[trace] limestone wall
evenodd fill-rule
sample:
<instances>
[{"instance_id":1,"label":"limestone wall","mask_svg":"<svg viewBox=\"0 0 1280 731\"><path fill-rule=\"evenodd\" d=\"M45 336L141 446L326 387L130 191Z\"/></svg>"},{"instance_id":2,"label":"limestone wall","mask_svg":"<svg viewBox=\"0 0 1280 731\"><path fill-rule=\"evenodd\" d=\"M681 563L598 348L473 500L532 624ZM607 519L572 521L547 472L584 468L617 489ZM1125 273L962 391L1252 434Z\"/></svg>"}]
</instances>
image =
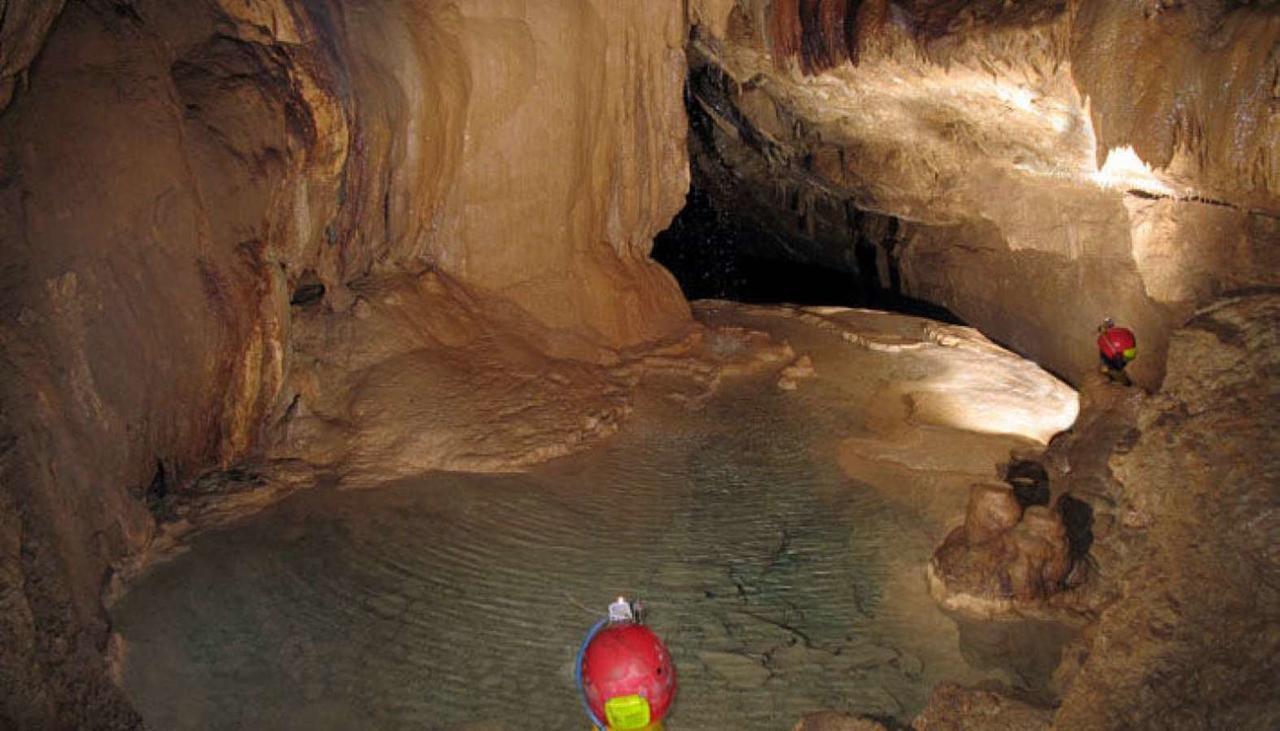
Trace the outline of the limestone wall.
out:
<instances>
[{"instance_id":1,"label":"limestone wall","mask_svg":"<svg viewBox=\"0 0 1280 731\"><path fill-rule=\"evenodd\" d=\"M154 525L145 504L205 469L251 456L293 401L290 297L301 285L324 286L323 306L341 313L354 303L348 285L369 274L436 270L489 300L505 300L537 326L567 335L543 340L560 357L585 357L662 338L688 319L688 310L669 274L647 260L649 242L681 206L686 185L682 4L675 2L593 0L497 2L224 0L9 2L0 13L0 203L3 394L0 474L0 727L127 727L138 721L106 676L107 625L99 596L113 560L145 543Z\"/></svg>"},{"instance_id":2,"label":"limestone wall","mask_svg":"<svg viewBox=\"0 0 1280 731\"><path fill-rule=\"evenodd\" d=\"M699 93L697 110L711 118L712 135L695 139L695 169L719 168L715 184L726 204L741 208L744 197L767 218L798 222L791 232L812 241L801 254L856 270L855 247L876 246L882 285L947 306L981 330L1074 381L1095 366L1094 326L1108 315L1138 331L1142 356L1132 370L1148 388L1160 383L1169 331L1196 306L1223 292L1276 283L1280 233L1275 92L1280 15L1273 3L1244 6L1222 3L1000 2L822 2L694 3L699 24L690 53L696 76L723 76L718 94ZM898 219L869 237L867 214Z\"/></svg>"},{"instance_id":3,"label":"limestone wall","mask_svg":"<svg viewBox=\"0 0 1280 731\"><path fill-rule=\"evenodd\" d=\"M1017 719L998 708L1010 699L943 686L914 727L1269 728L1276 724L1275 643L1262 628L1275 625L1275 521L1275 295L1280 269L1280 188L1277 184L1280 5L1206 0L1023 2L776 0L769 2L695 2L700 22L691 51L692 79L720 79L697 88L693 165L727 205L749 204L800 241L788 253L854 269L871 267L884 285L948 306L972 324L1078 383L1090 380L1081 419L1056 445L1080 444L1058 468L1053 486L1091 504L1096 538L1090 552L1093 623L1057 670L1064 695L1053 717L1017 704ZM1154 395L1102 383L1095 367L1094 324L1108 314L1135 327L1141 350L1133 375Z\"/></svg>"}]
</instances>

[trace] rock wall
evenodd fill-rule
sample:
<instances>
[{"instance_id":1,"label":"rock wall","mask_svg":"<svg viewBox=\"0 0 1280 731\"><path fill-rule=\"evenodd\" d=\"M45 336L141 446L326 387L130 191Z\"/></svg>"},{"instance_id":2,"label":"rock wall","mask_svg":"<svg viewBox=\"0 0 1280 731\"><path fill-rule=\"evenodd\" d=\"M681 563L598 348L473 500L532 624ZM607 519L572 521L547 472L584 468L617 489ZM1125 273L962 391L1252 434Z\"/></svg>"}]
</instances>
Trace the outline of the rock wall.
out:
<instances>
[{"instance_id":1,"label":"rock wall","mask_svg":"<svg viewBox=\"0 0 1280 731\"><path fill-rule=\"evenodd\" d=\"M1108 314L1138 331L1142 356L1132 371L1149 388L1160 383L1169 331L1189 313L1222 292L1275 283L1280 237L1276 95L1280 14L1275 3L1048 1L1026 3L850 0L756 2L694 2L695 31L690 54L694 93L693 154L697 186L709 188L725 207L755 209L763 223L776 219L794 243L778 256L808 259L872 277L884 286L946 306L981 330L1075 382L1095 365L1094 328Z\"/></svg>"},{"instance_id":2,"label":"rock wall","mask_svg":"<svg viewBox=\"0 0 1280 731\"><path fill-rule=\"evenodd\" d=\"M297 405L299 372L292 341L295 302L321 297L323 308L345 313L355 302L350 285L367 276L436 271L483 300L498 301L553 334L540 341L559 357L586 358L665 337L688 320L688 310L672 278L647 259L649 240L680 208L685 188L683 16L678 2L412 2L253 0L89 0L74 3L8 2L0 14L0 231L4 237L0 332L3 395L0 469L0 727L129 727L139 722L106 674L107 622L99 596L115 560L147 542L155 526L147 508L207 467L230 464L258 451Z\"/></svg>"},{"instance_id":3,"label":"rock wall","mask_svg":"<svg viewBox=\"0 0 1280 731\"><path fill-rule=\"evenodd\" d=\"M65 4L65 0L7 0L0 15L0 58L0 110L7 106L18 86L27 83L26 70L39 50L46 34Z\"/></svg>"},{"instance_id":4,"label":"rock wall","mask_svg":"<svg viewBox=\"0 0 1280 731\"><path fill-rule=\"evenodd\" d=\"M1094 573L1080 599L1101 614L1058 672L1066 690L1055 720L1057 728L1104 728L1271 729L1280 723L1280 705L1273 690L1280 655L1275 628L1280 621L1280 560L1274 538L1280 534L1280 468L1276 404L1280 402L1280 296L1275 289L1225 298L1201 310L1172 335L1165 388L1153 397L1097 381L1082 392L1087 418L1051 448L1055 490L1065 489L1093 506L1091 565Z\"/></svg>"},{"instance_id":5,"label":"rock wall","mask_svg":"<svg viewBox=\"0 0 1280 731\"><path fill-rule=\"evenodd\" d=\"M917 728L1272 728L1278 723L1275 695L1276 519L1275 306L1280 238L1278 167L1280 3L1206 0L1011 2L789 0L728 2L693 2L691 158L695 187L775 228L787 245L772 255L821 262L946 306L973 325L1085 387L1081 420L1051 448L1055 487L1090 507L1089 579L1077 590L1081 613L1096 619L1066 656L1054 679L1064 694L1053 714L984 690L941 687ZM1104 385L1096 372L1095 324L1107 314L1135 328L1141 348L1132 375L1147 391Z\"/></svg>"}]
</instances>

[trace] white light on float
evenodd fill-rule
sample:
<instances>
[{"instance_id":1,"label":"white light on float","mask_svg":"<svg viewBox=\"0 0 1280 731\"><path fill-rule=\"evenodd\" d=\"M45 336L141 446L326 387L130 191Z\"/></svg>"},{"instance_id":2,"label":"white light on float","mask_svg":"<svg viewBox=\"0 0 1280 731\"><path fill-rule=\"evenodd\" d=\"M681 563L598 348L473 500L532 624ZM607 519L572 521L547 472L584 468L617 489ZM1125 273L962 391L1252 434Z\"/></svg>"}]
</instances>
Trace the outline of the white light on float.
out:
<instances>
[{"instance_id":1,"label":"white light on float","mask_svg":"<svg viewBox=\"0 0 1280 731\"><path fill-rule=\"evenodd\" d=\"M1093 179L1100 187L1112 188L1135 189L1159 195L1174 196L1177 192L1158 178L1150 167L1143 162L1132 147L1126 146L1111 148L1101 169L1091 175Z\"/></svg>"}]
</instances>

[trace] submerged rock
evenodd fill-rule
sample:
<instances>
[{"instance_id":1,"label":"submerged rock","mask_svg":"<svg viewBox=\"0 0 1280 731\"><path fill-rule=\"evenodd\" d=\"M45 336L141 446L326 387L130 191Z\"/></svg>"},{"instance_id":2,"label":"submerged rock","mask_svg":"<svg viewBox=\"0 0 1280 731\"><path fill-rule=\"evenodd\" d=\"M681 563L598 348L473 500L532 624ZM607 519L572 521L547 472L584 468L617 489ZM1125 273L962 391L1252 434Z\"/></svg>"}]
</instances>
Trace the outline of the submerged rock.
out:
<instances>
[{"instance_id":1,"label":"submerged rock","mask_svg":"<svg viewBox=\"0 0 1280 731\"><path fill-rule=\"evenodd\" d=\"M719 651L702 651L697 654L700 661L713 673L720 677L734 687L748 689L762 687L772 674L759 660L739 653Z\"/></svg>"},{"instance_id":2,"label":"submerged rock","mask_svg":"<svg viewBox=\"0 0 1280 731\"><path fill-rule=\"evenodd\" d=\"M784 390L795 390L798 386L798 380L815 377L816 373L812 360L808 355L801 355L790 365L784 368L777 383L778 388Z\"/></svg>"}]
</instances>

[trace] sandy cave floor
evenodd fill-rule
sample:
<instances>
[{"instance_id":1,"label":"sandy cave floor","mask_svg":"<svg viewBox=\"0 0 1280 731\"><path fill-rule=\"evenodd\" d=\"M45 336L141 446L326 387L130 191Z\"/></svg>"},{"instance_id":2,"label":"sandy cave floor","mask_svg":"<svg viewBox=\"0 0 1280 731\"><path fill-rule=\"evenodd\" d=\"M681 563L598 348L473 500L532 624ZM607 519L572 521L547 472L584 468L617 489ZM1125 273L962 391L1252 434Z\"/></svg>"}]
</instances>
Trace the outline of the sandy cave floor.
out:
<instances>
[{"instance_id":1,"label":"sandy cave floor","mask_svg":"<svg viewBox=\"0 0 1280 731\"><path fill-rule=\"evenodd\" d=\"M1048 700L1052 670L1071 629L1045 623L961 624L936 609L925 588L924 567L933 548L962 513L969 483L991 478L1011 454L1032 454L1076 416L1076 394L1037 367L991 345L973 331L902 316L842 309L754 307L704 301L694 309L705 328L689 349L614 367L631 386L626 419L595 447L520 470L404 472L395 466L375 489L343 490L342 465L327 466L331 485L300 492L229 527L194 535L180 554L152 566L113 606L124 686L148 723L158 728L469 728L568 728L583 723L570 667L576 647L597 609L621 591L643 599L677 663L682 691L667 728L781 728L822 707L908 721L938 682L1000 680ZM369 486L371 460L361 458L350 486Z\"/></svg>"}]
</instances>

